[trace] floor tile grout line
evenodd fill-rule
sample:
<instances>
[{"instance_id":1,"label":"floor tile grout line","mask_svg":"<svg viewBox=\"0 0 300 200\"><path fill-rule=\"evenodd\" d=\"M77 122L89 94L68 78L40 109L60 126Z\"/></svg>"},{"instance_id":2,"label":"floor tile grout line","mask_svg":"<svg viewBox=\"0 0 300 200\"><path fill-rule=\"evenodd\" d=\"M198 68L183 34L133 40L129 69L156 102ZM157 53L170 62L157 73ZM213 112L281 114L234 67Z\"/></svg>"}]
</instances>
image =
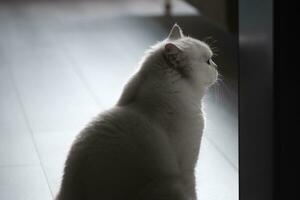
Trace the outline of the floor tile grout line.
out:
<instances>
[{"instance_id":1,"label":"floor tile grout line","mask_svg":"<svg viewBox=\"0 0 300 200\"><path fill-rule=\"evenodd\" d=\"M46 173L44 165L42 161L34 135L34 133L29 121L28 115L26 114L26 110L24 104L23 104L21 96L14 79L13 73L9 67L6 67L8 71L8 74L10 78L13 88L17 97L17 100L21 108L22 114L26 124L27 129L28 128L32 141L34 145L34 148L39 160L39 164L42 170L44 176L46 180L49 191L53 199L54 197L54 195L51 189L49 179Z\"/></svg>"},{"instance_id":2,"label":"floor tile grout line","mask_svg":"<svg viewBox=\"0 0 300 200\"><path fill-rule=\"evenodd\" d=\"M90 86L88 82L84 76L82 72L79 68L78 65L75 60L73 56L71 56L69 51L65 45L61 45L62 48L59 49L61 53L66 55L67 58L69 58L69 62L73 71L77 76L81 82L81 83L83 86L91 96L91 97L98 106L103 107L100 100L98 98L95 93ZM58 44L59 44L59 40L57 37L53 37L55 38L51 38ZM64 50L61 50L62 49Z\"/></svg>"},{"instance_id":3,"label":"floor tile grout line","mask_svg":"<svg viewBox=\"0 0 300 200\"><path fill-rule=\"evenodd\" d=\"M100 101L97 97L95 93L90 86L88 82L84 76L82 72L79 68L78 65L74 59L73 56L70 55L68 49L67 51L65 47L63 47L65 52L66 52L66 55L69 59L69 63L70 61L71 66L75 73L79 78L81 81L83 85L91 96L94 101L98 106L103 107L103 106L100 102Z\"/></svg>"},{"instance_id":4,"label":"floor tile grout line","mask_svg":"<svg viewBox=\"0 0 300 200\"><path fill-rule=\"evenodd\" d=\"M221 155L237 172L239 170L237 166L231 161L225 153L223 153L223 151L217 146L219 145L216 145L214 141L208 137L207 136L203 136Z\"/></svg>"}]
</instances>

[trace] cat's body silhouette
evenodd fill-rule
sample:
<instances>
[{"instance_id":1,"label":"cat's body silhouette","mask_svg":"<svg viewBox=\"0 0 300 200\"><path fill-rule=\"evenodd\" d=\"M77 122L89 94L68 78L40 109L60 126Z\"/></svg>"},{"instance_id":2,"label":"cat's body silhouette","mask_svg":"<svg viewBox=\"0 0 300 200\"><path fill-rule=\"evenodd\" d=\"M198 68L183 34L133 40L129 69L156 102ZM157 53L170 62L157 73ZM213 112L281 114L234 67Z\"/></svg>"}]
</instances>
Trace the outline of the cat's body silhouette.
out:
<instances>
[{"instance_id":1,"label":"cat's body silhouette","mask_svg":"<svg viewBox=\"0 0 300 200\"><path fill-rule=\"evenodd\" d=\"M146 54L142 61L139 69L126 85L120 98L115 107L101 114L94 120L78 135L71 148L65 166L61 188L55 200L167 200L188 200L196 199L194 170L198 157L204 123L201 108L201 101L206 89L217 80L218 73L215 65L211 59L212 53L209 47L203 42L183 35L179 26L175 24L172 29L167 39L153 46Z\"/></svg>"}]
</instances>

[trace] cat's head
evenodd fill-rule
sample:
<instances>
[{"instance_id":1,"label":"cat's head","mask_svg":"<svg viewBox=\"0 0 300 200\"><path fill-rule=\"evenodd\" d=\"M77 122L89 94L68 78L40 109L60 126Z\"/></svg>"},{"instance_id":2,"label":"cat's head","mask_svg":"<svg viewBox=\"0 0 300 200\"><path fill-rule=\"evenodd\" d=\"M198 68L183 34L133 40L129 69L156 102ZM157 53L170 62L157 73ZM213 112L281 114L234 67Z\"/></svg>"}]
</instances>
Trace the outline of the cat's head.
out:
<instances>
[{"instance_id":1,"label":"cat's head","mask_svg":"<svg viewBox=\"0 0 300 200\"><path fill-rule=\"evenodd\" d=\"M212 60L213 53L209 46L206 43L188 36L184 36L180 27L176 23L172 28L167 38L161 42L159 42L150 48L141 61L138 73L131 80L127 86L126 94L129 93L133 95L122 95L121 103L129 102L132 96L138 91L138 95L134 97L147 97L151 96L152 100L155 94L180 94L186 92L186 96L190 94L197 98L203 96L205 89L212 85L217 81L218 77L217 65ZM143 88L139 90L136 88Z\"/></svg>"},{"instance_id":2,"label":"cat's head","mask_svg":"<svg viewBox=\"0 0 300 200\"><path fill-rule=\"evenodd\" d=\"M217 65L212 60L213 53L209 46L206 43L191 37L184 36L182 30L176 23L171 30L168 37L163 42L163 54L165 59L170 67L177 71L181 74L183 79L185 79L195 85L204 86L209 86L216 82L218 75L217 69Z\"/></svg>"}]
</instances>

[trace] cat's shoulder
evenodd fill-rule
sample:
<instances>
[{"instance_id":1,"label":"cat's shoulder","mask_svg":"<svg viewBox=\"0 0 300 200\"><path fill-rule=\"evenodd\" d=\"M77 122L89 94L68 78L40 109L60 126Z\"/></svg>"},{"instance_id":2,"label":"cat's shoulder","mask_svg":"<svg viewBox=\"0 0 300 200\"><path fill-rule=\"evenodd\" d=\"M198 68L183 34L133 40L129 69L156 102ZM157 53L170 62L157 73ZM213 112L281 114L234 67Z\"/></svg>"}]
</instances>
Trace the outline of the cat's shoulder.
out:
<instances>
[{"instance_id":1,"label":"cat's shoulder","mask_svg":"<svg viewBox=\"0 0 300 200\"><path fill-rule=\"evenodd\" d=\"M101 113L92 120L82 132L82 134L89 134L97 132L97 133L104 132L126 132L130 131L132 132L141 131L145 131L150 129L154 130L156 126L155 124L140 112L137 110L127 106L116 106Z\"/></svg>"}]
</instances>

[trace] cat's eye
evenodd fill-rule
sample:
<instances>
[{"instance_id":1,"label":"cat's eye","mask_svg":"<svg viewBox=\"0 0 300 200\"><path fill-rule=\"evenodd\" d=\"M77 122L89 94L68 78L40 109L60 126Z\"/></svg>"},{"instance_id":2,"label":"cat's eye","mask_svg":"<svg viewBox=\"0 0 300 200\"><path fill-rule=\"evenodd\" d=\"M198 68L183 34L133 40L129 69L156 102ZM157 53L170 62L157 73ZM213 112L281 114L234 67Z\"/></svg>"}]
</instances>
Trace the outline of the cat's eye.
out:
<instances>
[{"instance_id":1,"label":"cat's eye","mask_svg":"<svg viewBox=\"0 0 300 200\"><path fill-rule=\"evenodd\" d=\"M209 59L208 59L206 63L209 65L211 65L211 60L212 62L211 58Z\"/></svg>"}]
</instances>

